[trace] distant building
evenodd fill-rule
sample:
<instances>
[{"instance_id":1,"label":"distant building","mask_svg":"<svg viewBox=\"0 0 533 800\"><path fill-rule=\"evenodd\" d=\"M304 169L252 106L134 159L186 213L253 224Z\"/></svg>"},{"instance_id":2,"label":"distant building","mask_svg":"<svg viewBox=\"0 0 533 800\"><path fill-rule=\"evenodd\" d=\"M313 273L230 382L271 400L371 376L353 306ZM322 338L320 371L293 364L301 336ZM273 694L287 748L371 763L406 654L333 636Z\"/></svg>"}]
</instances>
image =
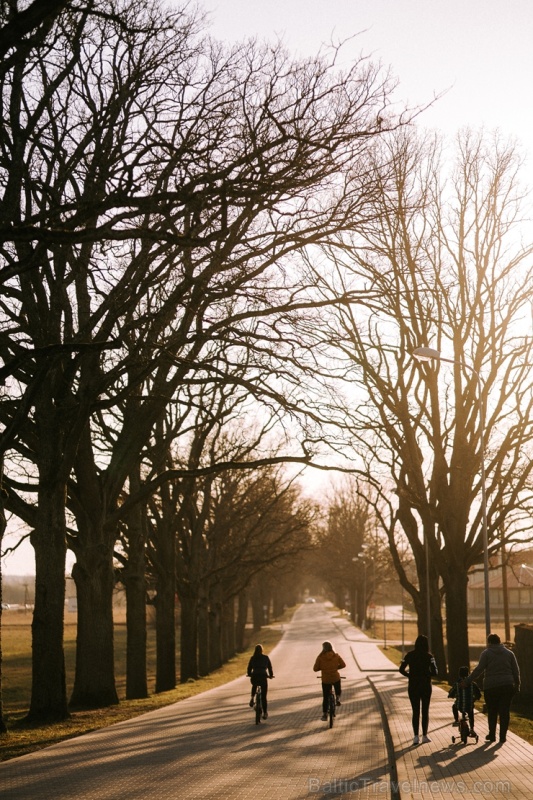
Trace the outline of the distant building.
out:
<instances>
[{"instance_id":1,"label":"distant building","mask_svg":"<svg viewBox=\"0 0 533 800\"><path fill-rule=\"evenodd\" d=\"M533 567L525 561L531 559L532 555L531 551L523 552L510 556L505 567L501 564L491 565L489 572L489 594L491 618L496 621L502 621L505 617L505 595L507 595L509 617L511 624L527 622L533 622ZM484 570L478 566L469 573L469 579L467 591L468 615L470 621L482 620L484 616L485 604L484 597L485 593Z\"/></svg>"}]
</instances>

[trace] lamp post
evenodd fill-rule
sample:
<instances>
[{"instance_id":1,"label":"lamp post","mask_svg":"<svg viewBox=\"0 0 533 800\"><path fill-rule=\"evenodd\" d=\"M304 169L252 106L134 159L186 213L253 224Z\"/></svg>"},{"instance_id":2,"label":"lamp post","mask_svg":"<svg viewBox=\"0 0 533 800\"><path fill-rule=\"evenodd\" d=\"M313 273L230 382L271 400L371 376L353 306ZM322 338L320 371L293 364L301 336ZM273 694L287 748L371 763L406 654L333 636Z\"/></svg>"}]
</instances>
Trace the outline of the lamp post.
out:
<instances>
[{"instance_id":1,"label":"lamp post","mask_svg":"<svg viewBox=\"0 0 533 800\"><path fill-rule=\"evenodd\" d=\"M427 533L427 529L424 533L425 562L426 578L426 605L427 627L428 645L431 652L432 646L431 623L431 607L430 584L430 571L429 548L429 542Z\"/></svg>"},{"instance_id":2,"label":"lamp post","mask_svg":"<svg viewBox=\"0 0 533 800\"><path fill-rule=\"evenodd\" d=\"M404 589L402 585L401 590L401 604L402 602L401 611L401 656L403 661L405 653L405 606Z\"/></svg>"},{"instance_id":3,"label":"lamp post","mask_svg":"<svg viewBox=\"0 0 533 800\"><path fill-rule=\"evenodd\" d=\"M362 562L363 566L363 605L362 603L364 609L362 622L360 628L364 631L366 627L366 562L364 553L359 553L357 556L352 558L352 562ZM358 619L356 619L354 624L358 625ZM358 590L357 592L357 598L358 596Z\"/></svg>"},{"instance_id":4,"label":"lamp post","mask_svg":"<svg viewBox=\"0 0 533 800\"><path fill-rule=\"evenodd\" d=\"M435 360L460 365L470 370L477 380L478 398L478 407L480 422L480 457L481 465L480 469L481 485L482 538L484 553L484 587L485 621L486 632L487 638L491 631L490 610L489 577L488 542L487 510L486 495L484 433L485 419L481 377L478 371L466 363L452 359L443 358L438 350L428 347L418 347L413 352L413 356L420 361L426 362Z\"/></svg>"}]
</instances>

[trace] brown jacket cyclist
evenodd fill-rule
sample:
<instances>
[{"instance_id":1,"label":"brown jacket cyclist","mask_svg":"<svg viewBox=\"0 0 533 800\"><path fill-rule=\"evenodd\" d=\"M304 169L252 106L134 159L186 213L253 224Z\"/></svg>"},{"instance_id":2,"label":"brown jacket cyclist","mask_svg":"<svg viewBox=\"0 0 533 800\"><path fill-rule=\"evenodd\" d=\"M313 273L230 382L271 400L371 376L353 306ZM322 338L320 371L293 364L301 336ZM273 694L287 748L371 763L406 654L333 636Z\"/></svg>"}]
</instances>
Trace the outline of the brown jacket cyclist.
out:
<instances>
[{"instance_id":1,"label":"brown jacket cyclist","mask_svg":"<svg viewBox=\"0 0 533 800\"><path fill-rule=\"evenodd\" d=\"M322 718L324 721L327 717L328 699L332 684L335 692L337 706L341 704L340 698L341 694L341 677L338 670L347 667L341 656L333 650L331 643L326 641L322 646L322 650L316 659L313 669L316 672L321 671L323 698L322 708L323 712Z\"/></svg>"}]
</instances>

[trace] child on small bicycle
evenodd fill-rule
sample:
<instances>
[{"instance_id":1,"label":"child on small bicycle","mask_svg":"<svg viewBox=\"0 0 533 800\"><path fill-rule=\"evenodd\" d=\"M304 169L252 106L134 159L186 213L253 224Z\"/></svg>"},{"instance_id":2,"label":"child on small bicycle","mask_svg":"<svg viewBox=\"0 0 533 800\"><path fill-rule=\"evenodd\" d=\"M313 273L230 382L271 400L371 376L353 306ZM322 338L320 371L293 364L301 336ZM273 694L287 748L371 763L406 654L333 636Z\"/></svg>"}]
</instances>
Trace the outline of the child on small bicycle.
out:
<instances>
[{"instance_id":1,"label":"child on small bicycle","mask_svg":"<svg viewBox=\"0 0 533 800\"><path fill-rule=\"evenodd\" d=\"M329 694L333 684L336 698L336 705L340 705L341 689L341 677L338 670L346 667L346 664L339 654L334 651L331 642L324 642L322 646L322 651L317 657L313 669L316 672L321 671L321 675L323 696L322 711L323 711L322 720L327 720L327 715Z\"/></svg>"},{"instance_id":2,"label":"child on small bicycle","mask_svg":"<svg viewBox=\"0 0 533 800\"><path fill-rule=\"evenodd\" d=\"M470 730L470 734L474 734L474 703L481 698L481 692L477 684L474 682L467 686L462 688L461 683L469 674L469 669L466 665L459 668L459 676L457 681L453 685L447 697L456 699L451 709L455 720L453 724L456 728L459 724L459 712L463 713L468 716Z\"/></svg>"},{"instance_id":3,"label":"child on small bicycle","mask_svg":"<svg viewBox=\"0 0 533 800\"><path fill-rule=\"evenodd\" d=\"M247 675L251 680L251 698L249 704L252 708L254 704L254 698L259 685L261 688L261 702L263 713L263 719L267 719L268 715L267 708L267 696L268 686L267 684L268 678L273 678L273 668L269 657L263 653L263 646L259 644L255 646L254 653L249 661L247 669Z\"/></svg>"}]
</instances>

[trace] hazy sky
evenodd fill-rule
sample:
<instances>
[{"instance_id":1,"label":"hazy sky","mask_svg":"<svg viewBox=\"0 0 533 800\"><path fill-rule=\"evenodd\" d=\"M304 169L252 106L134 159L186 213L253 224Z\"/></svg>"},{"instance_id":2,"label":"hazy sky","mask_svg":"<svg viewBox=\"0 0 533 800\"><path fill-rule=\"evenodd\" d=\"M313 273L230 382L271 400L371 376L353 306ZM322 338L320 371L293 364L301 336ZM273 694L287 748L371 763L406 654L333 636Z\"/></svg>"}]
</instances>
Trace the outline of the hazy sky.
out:
<instances>
[{"instance_id":1,"label":"hazy sky","mask_svg":"<svg viewBox=\"0 0 533 800\"><path fill-rule=\"evenodd\" d=\"M420 118L420 124L452 134L462 126L500 128L505 134L516 135L526 150L533 150L532 134L533 22L533 0L366 0L204 0L199 4L210 14L212 34L217 38L230 41L251 37L272 39L279 35L290 50L301 55L312 54L331 39L343 40L358 34L349 47L351 54L365 53L391 69L400 82L396 96L413 104L424 104L448 88L448 93Z\"/></svg>"},{"instance_id":2,"label":"hazy sky","mask_svg":"<svg viewBox=\"0 0 533 800\"><path fill-rule=\"evenodd\" d=\"M425 105L436 95L448 90L446 94L421 116L418 124L452 134L463 126L498 128L505 134L517 137L528 157L533 156L533 46L533 0L370 0L204 0L198 4L210 14L212 36L229 41L257 37L270 40L280 37L291 51L302 56L313 54L325 43L356 37L346 48L346 60L362 53L390 68L400 83L396 93L397 100L413 105ZM4 568L10 575L34 572L33 551L28 543L19 553L4 560ZM526 175L533 174L533 169L528 169Z\"/></svg>"}]
</instances>

